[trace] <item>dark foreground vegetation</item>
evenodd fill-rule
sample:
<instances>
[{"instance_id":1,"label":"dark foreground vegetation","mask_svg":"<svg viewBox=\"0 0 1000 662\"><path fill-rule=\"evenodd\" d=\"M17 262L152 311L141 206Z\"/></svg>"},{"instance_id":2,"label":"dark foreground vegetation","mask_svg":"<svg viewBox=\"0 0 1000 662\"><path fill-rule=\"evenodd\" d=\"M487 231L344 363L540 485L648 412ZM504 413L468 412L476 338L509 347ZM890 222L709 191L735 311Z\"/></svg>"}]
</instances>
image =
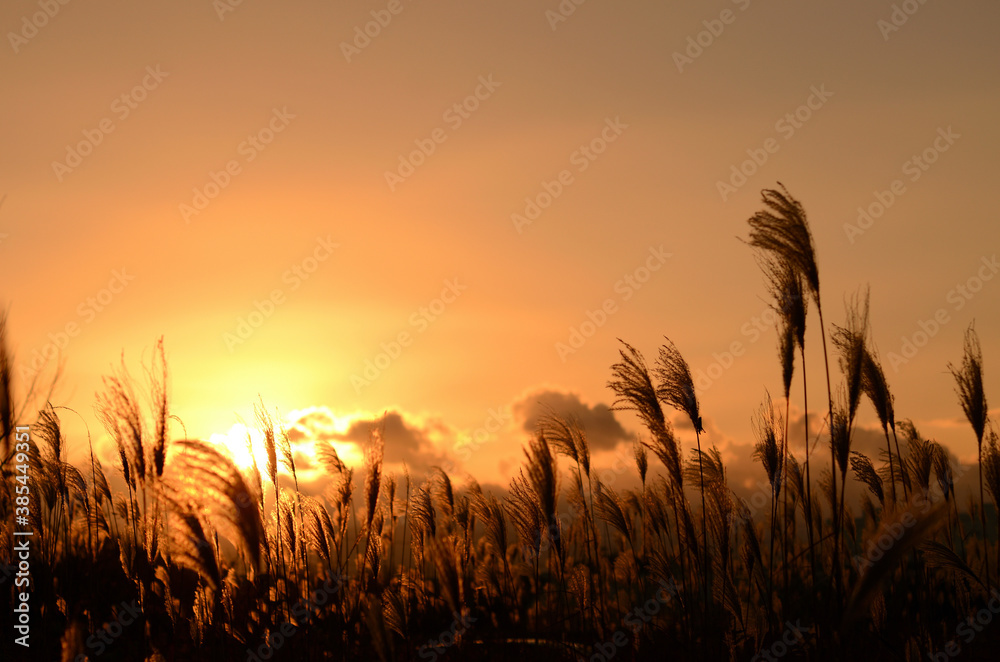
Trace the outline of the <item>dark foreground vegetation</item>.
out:
<instances>
[{"instance_id":1,"label":"dark foreground vegetation","mask_svg":"<svg viewBox=\"0 0 1000 662\"><path fill-rule=\"evenodd\" d=\"M784 189L763 191L763 209L751 218L748 245L756 252L777 313L782 397L776 404L767 396L752 418L764 493L745 501L730 489L719 451L703 446L701 413L688 365L669 338L649 366L639 351L624 342L608 383L619 409L635 411L645 429L633 449L629 490L591 466L586 429L553 411L526 444L523 467L504 494L485 493L474 481L458 490L442 469L422 479L382 473L383 433L374 422L362 467L347 467L327 441L314 447L330 481L322 497L300 491L291 442L262 403L256 410L267 463L242 472L214 445L173 434L183 425L169 410L163 344L158 345L140 392L125 368L107 377L96 408L119 453L115 468L101 466L89 440L66 440L59 419L76 414L47 403L34 414L19 411L11 390L12 360L0 336L0 416L3 425L0 523L1 659L56 660L663 660L993 660L1000 635L1000 564L992 512L1000 493L1000 449L988 415L979 342L972 326L953 373L958 399L980 450L978 467L964 468L907 420L896 420L892 395L870 338L866 295L854 298L843 326L825 326L813 243L803 208ZM807 317L816 308L827 383L819 411L801 439L789 439L788 421L797 364L804 373ZM851 450L859 407L871 405L881 423L886 445L877 458ZM30 649L18 645L21 598L17 531L30 531ZM693 448L685 455L668 416L676 412L691 424ZM965 471L975 471L976 494L960 503L954 485ZM83 467L66 463L68 442L91 446ZM845 499L849 484L862 486L860 499ZM803 377L801 408L809 412Z\"/></svg>"}]
</instances>

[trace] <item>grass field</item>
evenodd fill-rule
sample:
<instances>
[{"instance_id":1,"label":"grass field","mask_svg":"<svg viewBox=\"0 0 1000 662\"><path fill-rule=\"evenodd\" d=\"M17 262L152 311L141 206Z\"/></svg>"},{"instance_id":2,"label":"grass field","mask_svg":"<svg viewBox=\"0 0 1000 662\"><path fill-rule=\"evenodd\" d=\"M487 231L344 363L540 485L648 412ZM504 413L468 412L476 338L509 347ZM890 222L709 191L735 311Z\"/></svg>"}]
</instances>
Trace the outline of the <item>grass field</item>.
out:
<instances>
[{"instance_id":1,"label":"grass field","mask_svg":"<svg viewBox=\"0 0 1000 662\"><path fill-rule=\"evenodd\" d=\"M266 464L241 471L217 446L177 435L181 425L170 408L163 345L159 343L142 385L123 369L108 376L96 404L104 428L117 447L117 466L102 466L89 441L65 439L61 419L72 413L46 402L32 412L16 398L6 337L0 346L3 487L0 491L0 574L4 659L59 660L904 660L995 659L1000 602L995 503L1000 494L1000 448L988 414L979 341L971 325L952 373L960 407L979 448L975 495L959 499L954 483L968 468L951 462L947 450L895 414L891 390L869 336L867 295L854 296L844 327L825 324L813 243L803 208L784 189L764 191L762 210L749 220L748 247L756 252L777 313L782 392L777 400L746 404L753 416L757 467L768 493L750 502L731 490L719 450L703 446L701 412L687 362L669 338L649 365L639 350L624 342L605 379L619 409L634 411L644 428L633 450L635 490L606 485L591 462L586 428L554 411L525 442L522 469L502 493L489 493L470 481L457 488L442 469L426 477L383 473L383 445L392 443L374 420L362 466L346 466L330 443L318 441L315 451L327 474L327 490L315 496L300 489L290 440L263 402L256 408ZM814 307L822 332L822 347L828 389L818 394L802 392L806 321ZM877 458L851 449L859 410L870 405L878 416L886 444ZM804 428L822 430L811 438L789 439L791 401L823 421ZM677 413L691 423L696 446L684 454L670 418ZM77 467L66 462L67 444L87 444L89 461ZM30 543L30 584L20 583L18 550ZM30 585L28 628L19 632L24 588ZM860 499L846 498L849 485L862 487ZM30 650L14 642L27 631Z\"/></svg>"}]
</instances>

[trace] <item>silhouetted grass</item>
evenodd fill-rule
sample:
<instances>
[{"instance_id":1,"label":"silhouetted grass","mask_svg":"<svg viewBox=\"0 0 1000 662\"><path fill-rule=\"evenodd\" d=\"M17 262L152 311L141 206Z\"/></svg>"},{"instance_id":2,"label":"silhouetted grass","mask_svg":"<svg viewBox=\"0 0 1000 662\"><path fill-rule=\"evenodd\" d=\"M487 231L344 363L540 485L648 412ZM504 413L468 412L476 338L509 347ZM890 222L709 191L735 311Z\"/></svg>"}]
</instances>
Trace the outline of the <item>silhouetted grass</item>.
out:
<instances>
[{"instance_id":1,"label":"silhouetted grass","mask_svg":"<svg viewBox=\"0 0 1000 662\"><path fill-rule=\"evenodd\" d=\"M817 467L807 420L804 464L790 450L788 426L796 346L805 365L806 291L819 307L819 272L804 209L785 189L763 192L766 209L750 219L751 233L779 319L779 359L786 416L767 397L753 419L755 458L766 485L767 512L731 490L720 450L702 447L702 417L687 362L668 338L651 372L639 350L624 342L608 383L618 410L633 410L645 429L633 446L634 471L614 485L593 468L586 430L579 422L550 411L525 443L523 466L503 494L486 493L471 476L459 490L441 467L421 480L383 472L384 427L373 421L359 480L326 440L313 446L327 486L321 495L303 494L289 437L261 401L254 407L267 465L240 470L218 447L174 435L163 344L158 343L141 388L122 364L106 378L96 409L118 457L118 478L110 481L89 440L85 471L66 462L68 445L57 408L45 402L31 421L33 440L17 457L12 430L25 417L15 409L5 319L0 316L0 422L3 426L3 479L0 495L0 559L11 566L18 463L25 458L31 465L32 647L29 655L12 644L14 590L5 590L3 659L220 660L746 660L781 649L788 660L920 660L956 641L957 627L987 604L992 586L989 559L997 544L984 493L1000 499L1000 449L987 415L981 350L970 326L961 367L950 367L979 448L980 498L961 509L954 487L959 471L941 445L923 437L909 420L896 421L894 400L869 335L867 296L849 307L846 325L832 330L845 382L826 419L832 462ZM885 454L877 459L851 449L862 394L871 402L886 438ZM999 636L988 626L960 645L965 660L987 652ZM690 419L694 439L683 440L664 411L669 406ZM846 500L848 470L863 489L856 504ZM124 625L124 606L135 602L141 618ZM13 589L13 573L0 573L4 586ZM789 641L791 623L804 628Z\"/></svg>"}]
</instances>

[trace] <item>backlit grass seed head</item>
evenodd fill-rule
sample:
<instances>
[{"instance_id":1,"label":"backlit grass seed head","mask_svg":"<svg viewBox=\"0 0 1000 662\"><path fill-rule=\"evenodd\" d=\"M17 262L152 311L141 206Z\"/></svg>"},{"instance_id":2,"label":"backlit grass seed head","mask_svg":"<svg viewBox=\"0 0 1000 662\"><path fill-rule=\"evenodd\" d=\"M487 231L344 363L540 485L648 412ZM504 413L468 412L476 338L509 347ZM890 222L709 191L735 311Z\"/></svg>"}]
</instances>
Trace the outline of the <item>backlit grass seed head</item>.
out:
<instances>
[{"instance_id":1,"label":"backlit grass seed head","mask_svg":"<svg viewBox=\"0 0 1000 662\"><path fill-rule=\"evenodd\" d=\"M979 444L981 445L984 435L988 413L987 402L983 384L983 359L978 336L975 331L974 325L970 325L965 334L963 359L960 369L949 362L948 366L956 382L956 388L962 408L974 430Z\"/></svg>"},{"instance_id":2,"label":"backlit grass seed head","mask_svg":"<svg viewBox=\"0 0 1000 662\"><path fill-rule=\"evenodd\" d=\"M853 424L863 390L864 371L867 354L867 345L869 309L869 293L866 289L863 298L855 296L847 305L847 320L845 328L834 325L833 343L840 352L840 365L845 377L848 421Z\"/></svg>"},{"instance_id":3,"label":"backlit grass seed head","mask_svg":"<svg viewBox=\"0 0 1000 662\"><path fill-rule=\"evenodd\" d=\"M659 382L656 391L658 398L689 417L696 432L700 433L704 431L692 377L688 365L674 344L669 338L665 337L665 344L661 346L655 372Z\"/></svg>"},{"instance_id":4,"label":"backlit grass seed head","mask_svg":"<svg viewBox=\"0 0 1000 662\"><path fill-rule=\"evenodd\" d=\"M629 344L619 339L624 348L619 350L621 361L611 366L614 378L607 383L617 396L612 408L616 410L631 410L637 413L652 436L652 442L647 446L654 452L664 465L672 479L674 488L679 489L684 485L679 446L670 424L666 419L642 355Z\"/></svg>"},{"instance_id":5,"label":"backlit grass seed head","mask_svg":"<svg viewBox=\"0 0 1000 662\"><path fill-rule=\"evenodd\" d=\"M751 228L748 243L754 247L772 254L779 261L790 265L803 278L816 302L819 303L819 278L813 241L803 206L789 194L784 185L779 182L781 190L769 189L762 190L762 200L766 208L754 214L748 221Z\"/></svg>"},{"instance_id":6,"label":"backlit grass seed head","mask_svg":"<svg viewBox=\"0 0 1000 662\"><path fill-rule=\"evenodd\" d=\"M776 412L769 393L764 402L752 418L752 427L756 442L753 457L761 462L764 468L775 497L780 493L784 451L783 430L782 417Z\"/></svg>"}]
</instances>

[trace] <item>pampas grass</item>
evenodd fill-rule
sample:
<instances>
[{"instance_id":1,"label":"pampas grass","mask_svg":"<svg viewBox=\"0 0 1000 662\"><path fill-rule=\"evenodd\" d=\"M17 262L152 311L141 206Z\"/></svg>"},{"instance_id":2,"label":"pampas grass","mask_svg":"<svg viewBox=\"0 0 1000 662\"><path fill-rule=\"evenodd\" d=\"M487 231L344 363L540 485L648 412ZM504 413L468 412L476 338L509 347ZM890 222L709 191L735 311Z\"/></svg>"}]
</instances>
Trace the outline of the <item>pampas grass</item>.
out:
<instances>
[{"instance_id":1,"label":"pampas grass","mask_svg":"<svg viewBox=\"0 0 1000 662\"><path fill-rule=\"evenodd\" d=\"M867 295L850 300L843 325L831 328L844 382L829 397L830 465L809 452L818 439L810 428L805 372L806 298L820 304L815 253L803 207L783 188L763 192L765 209L750 219L751 237L778 320L778 368L760 376L764 385L783 389L785 417L768 394L751 418L753 437L702 447L705 423L687 361L668 337L651 368L634 346L622 341L608 381L615 409L635 412L642 432L612 448L591 446L594 432L571 415L549 410L524 439L523 454L507 485L487 485L442 466L395 469L386 463L397 440L382 418L372 422L362 464L346 463L328 437L304 440L284 429L276 410L253 404L260 435L247 434L248 466L238 468L225 448L175 433L184 423L172 412L165 347L158 340L139 386L120 360L106 377L95 405L106 439L77 439L64 425L65 409L46 402L14 403L15 394L29 399L33 389L13 383L5 322L0 316L0 420L4 432L0 502L0 583L11 576L18 489L11 433L25 411L33 411L32 436L19 459L31 466L32 587L38 660L92 654L87 637L117 620L122 604L138 604L138 620L111 643L106 660L346 660L481 659L562 660L613 659L746 660L773 648L790 620L812 627L810 635L788 649L787 659L916 659L947 644L955 626L988 603L996 541L986 534L986 491L1000 502L1000 443L987 415L982 353L973 328L968 329L961 366L949 366L979 447L980 495L960 512L962 469L943 446L900 418L868 326ZM788 431L796 347L801 359L806 437L804 462L791 448ZM857 448L861 400L871 401L886 443L875 457ZM692 447L684 449L667 412L674 409L696 432ZM749 484L734 485L732 466L749 460ZM111 451L118 475L100 457L102 440ZM701 500L700 522L687 497L695 488ZM848 500L848 470L863 496ZM969 657L990 644L986 636L969 645ZM612 471L602 459L609 449L619 456ZM82 471L68 459L86 457Z\"/></svg>"}]
</instances>

